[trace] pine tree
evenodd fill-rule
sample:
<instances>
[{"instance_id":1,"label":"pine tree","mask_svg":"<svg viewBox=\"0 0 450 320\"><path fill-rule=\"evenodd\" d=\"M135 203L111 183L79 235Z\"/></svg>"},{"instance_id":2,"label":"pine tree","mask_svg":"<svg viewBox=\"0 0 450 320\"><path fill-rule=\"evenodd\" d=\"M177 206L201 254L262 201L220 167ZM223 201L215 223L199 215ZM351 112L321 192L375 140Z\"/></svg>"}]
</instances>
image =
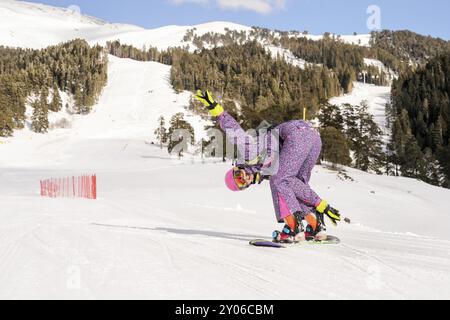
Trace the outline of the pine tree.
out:
<instances>
[{"instance_id":1,"label":"pine tree","mask_svg":"<svg viewBox=\"0 0 450 320\"><path fill-rule=\"evenodd\" d=\"M351 150L352 150L355 164L355 168L368 172L371 171L380 174L381 172L381 167L385 166L386 160L383 150L382 132L378 125L375 122L373 116L368 111L368 107L367 103L363 101L360 106L355 106L348 104L343 105L343 115L344 131Z\"/></svg>"},{"instance_id":2,"label":"pine tree","mask_svg":"<svg viewBox=\"0 0 450 320\"><path fill-rule=\"evenodd\" d=\"M436 186L443 186L445 183L445 175L443 171L443 169L438 160L435 158L431 149L427 148L424 152L424 158L426 166L426 182Z\"/></svg>"},{"instance_id":3,"label":"pine tree","mask_svg":"<svg viewBox=\"0 0 450 320\"><path fill-rule=\"evenodd\" d=\"M442 168L443 176L444 174L442 185L443 187L450 188L450 178L449 180L450 174L450 145L448 146L442 147L437 150L437 157Z\"/></svg>"},{"instance_id":4,"label":"pine tree","mask_svg":"<svg viewBox=\"0 0 450 320\"><path fill-rule=\"evenodd\" d=\"M63 105L62 104L62 100L59 91L59 90L55 83L52 90L52 94L53 93L51 104L50 102L49 110L53 111L54 112L58 112L62 109Z\"/></svg>"},{"instance_id":5,"label":"pine tree","mask_svg":"<svg viewBox=\"0 0 450 320\"><path fill-rule=\"evenodd\" d=\"M371 171L380 174L380 169L384 162L384 155L382 147L383 145L382 136L382 132L378 125L375 123L373 115L368 112L368 107L367 103L363 101L359 110L359 132L360 134L358 146L358 152L355 148L356 167L365 171Z\"/></svg>"},{"instance_id":6,"label":"pine tree","mask_svg":"<svg viewBox=\"0 0 450 320\"><path fill-rule=\"evenodd\" d=\"M360 134L359 129L357 107L350 104L343 104L342 107L342 113L344 121L345 134L349 143L350 150L354 150L356 148L355 144L358 139Z\"/></svg>"},{"instance_id":7,"label":"pine tree","mask_svg":"<svg viewBox=\"0 0 450 320\"><path fill-rule=\"evenodd\" d=\"M167 142L168 138L168 135L167 130L165 127L165 120L163 116L162 116L158 119L159 125L157 129L156 129L154 133L160 144L161 149L163 148L163 144Z\"/></svg>"},{"instance_id":8,"label":"pine tree","mask_svg":"<svg viewBox=\"0 0 450 320\"><path fill-rule=\"evenodd\" d=\"M84 104L83 98L83 94L80 88L77 87L74 94L75 105L74 108L76 113L79 114L85 114L87 113L87 109L85 105Z\"/></svg>"},{"instance_id":9,"label":"pine tree","mask_svg":"<svg viewBox=\"0 0 450 320\"><path fill-rule=\"evenodd\" d=\"M37 133L47 133L49 128L48 113L48 107L46 94L42 93L39 99L35 101L32 105L33 109L32 122L31 126L33 131Z\"/></svg>"},{"instance_id":10,"label":"pine tree","mask_svg":"<svg viewBox=\"0 0 450 320\"><path fill-rule=\"evenodd\" d=\"M338 106L327 103L323 104L320 108L320 112L318 117L320 124L322 128L332 127L336 129L341 132L344 130L344 119L342 115L342 113L339 107Z\"/></svg>"},{"instance_id":11,"label":"pine tree","mask_svg":"<svg viewBox=\"0 0 450 320\"><path fill-rule=\"evenodd\" d=\"M443 132L442 123L444 123L444 121L442 115L440 115L438 121L437 120L435 127L433 124L433 127L431 131L431 135L432 139L431 146L433 150L436 150L443 145L443 140L444 142L443 136Z\"/></svg>"},{"instance_id":12,"label":"pine tree","mask_svg":"<svg viewBox=\"0 0 450 320\"><path fill-rule=\"evenodd\" d=\"M171 118L169 131L168 132L168 142L169 140L168 148L168 152L171 154L175 147L180 145L181 142L182 147L179 151L178 156L181 157L183 156L183 151L187 150L189 144L193 145L195 140L194 131L193 127L184 119L184 115L181 113L177 113ZM182 130L188 135L186 136L180 135L178 130ZM190 141L186 141L185 138L189 138Z\"/></svg>"},{"instance_id":13,"label":"pine tree","mask_svg":"<svg viewBox=\"0 0 450 320\"><path fill-rule=\"evenodd\" d=\"M396 146L392 135L387 145L386 155L385 160L386 160L385 167L385 171L387 175L391 175L398 176L400 175L400 158L397 152Z\"/></svg>"},{"instance_id":14,"label":"pine tree","mask_svg":"<svg viewBox=\"0 0 450 320\"><path fill-rule=\"evenodd\" d=\"M426 179L427 171L427 165L425 161L425 158L414 136L409 135L405 146L405 152L403 156L401 169L402 175L406 177L419 179L424 180Z\"/></svg>"},{"instance_id":15,"label":"pine tree","mask_svg":"<svg viewBox=\"0 0 450 320\"><path fill-rule=\"evenodd\" d=\"M346 166L350 165L352 161L350 155L350 150L346 139L344 134L337 129L333 127L326 127L321 130L321 136L323 144L322 151L322 159L331 162L334 168L337 163Z\"/></svg>"},{"instance_id":16,"label":"pine tree","mask_svg":"<svg viewBox=\"0 0 450 320\"><path fill-rule=\"evenodd\" d=\"M0 93L0 136L4 137L12 135L14 127L13 115L12 113L3 102L3 98Z\"/></svg>"},{"instance_id":17,"label":"pine tree","mask_svg":"<svg viewBox=\"0 0 450 320\"><path fill-rule=\"evenodd\" d=\"M6 89L6 83L7 79L0 77L0 136L11 136L15 127L14 119L13 104L8 93Z\"/></svg>"}]
</instances>

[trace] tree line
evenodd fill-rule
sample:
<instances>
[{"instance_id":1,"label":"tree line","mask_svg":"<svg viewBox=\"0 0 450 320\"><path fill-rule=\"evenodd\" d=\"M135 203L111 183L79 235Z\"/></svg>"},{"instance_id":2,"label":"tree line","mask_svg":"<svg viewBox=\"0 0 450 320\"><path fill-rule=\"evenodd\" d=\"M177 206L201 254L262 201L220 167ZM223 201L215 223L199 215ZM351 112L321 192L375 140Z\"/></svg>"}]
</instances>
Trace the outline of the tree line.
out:
<instances>
[{"instance_id":1,"label":"tree line","mask_svg":"<svg viewBox=\"0 0 450 320\"><path fill-rule=\"evenodd\" d=\"M320 113L318 117L320 124L320 131L323 143L321 159L330 162L335 166L339 164L353 167L360 170L379 174L387 172L387 159L383 149L382 131L376 123L372 114L369 113L367 103L363 101L360 105L345 104L341 106L338 106L327 103L322 105Z\"/></svg>"},{"instance_id":2,"label":"tree line","mask_svg":"<svg viewBox=\"0 0 450 320\"><path fill-rule=\"evenodd\" d=\"M241 121L246 129L256 127L264 120L276 124L292 119L303 117L303 109L307 108L309 117L314 117L319 108L319 104L343 92L336 74L324 67L307 66L304 70L286 63L283 58L274 59L258 42L254 41L242 45L234 44L193 53L180 51L178 56L174 57L171 73L171 81L173 86L177 91L188 90L192 91L202 88L209 88L217 94L228 107L236 118Z\"/></svg>"},{"instance_id":3,"label":"tree line","mask_svg":"<svg viewBox=\"0 0 450 320\"><path fill-rule=\"evenodd\" d=\"M154 133L155 136L161 149L165 148L166 146L168 151L171 155L174 151L175 147L181 143L184 144L184 148L176 151L178 152L177 156L182 157L183 155L183 151L185 151L191 146L195 146L195 135L193 127L184 119L184 115L181 113L177 113L171 117L168 129L166 126L166 120L164 116L160 116L158 120L158 125ZM183 130L189 134L189 137L182 136L184 135L177 134L177 130ZM187 138L190 141L183 141Z\"/></svg>"},{"instance_id":4,"label":"tree line","mask_svg":"<svg viewBox=\"0 0 450 320\"><path fill-rule=\"evenodd\" d=\"M178 48L170 48L165 51L159 51L157 48L149 46L148 49L145 45L141 48L136 48L130 45L121 44L117 39L116 41L110 41L106 43L106 48L109 53L110 54L120 58L126 58L135 60L140 61L152 61L157 62L168 65L172 65L173 57L173 51L180 50L182 49Z\"/></svg>"},{"instance_id":5,"label":"tree line","mask_svg":"<svg viewBox=\"0 0 450 320\"><path fill-rule=\"evenodd\" d=\"M450 99L450 51L438 57L432 59L423 67L402 76L394 83L392 91L392 103L389 114L389 119L392 124L392 140L390 144L391 160L396 166L398 173L408 177L417 178L436 185L450 187Z\"/></svg>"},{"instance_id":6,"label":"tree line","mask_svg":"<svg viewBox=\"0 0 450 320\"><path fill-rule=\"evenodd\" d=\"M373 49L344 44L338 40L326 37L320 42L300 38L294 41L286 41L279 37L274 37L271 31L260 31L256 36L287 47L299 56L323 66L319 67L310 66L303 70L288 64L281 58L272 58L258 41L244 41L244 33L229 31L227 45L200 50L190 53L179 47L166 52L172 65L171 82L176 91L212 88L245 129L257 127L263 119L275 124L296 118L301 118L303 107L308 107L308 119L319 115L324 146L322 159L339 164L349 165L365 171L415 177L437 185L448 186L449 158L448 145L449 133L448 80L447 76L448 62L442 57L428 64L423 71L414 71L415 67L405 63L402 57L395 57L396 51L385 46L385 38L373 40ZM380 54L391 60L390 66L399 72L399 78L393 85L393 102L388 107L389 121L393 134L387 150L383 150L382 133L367 110L367 105L335 107L327 104L328 99L345 91L347 82L343 82L344 69L350 72L348 84L352 82L358 70L362 70L364 57L380 58ZM417 36L419 52L411 59L418 63L428 55L441 51L441 41ZM193 32L185 40L194 39L218 44L224 39L223 35L207 34L197 38ZM408 41L399 40L399 47L407 48ZM436 49L426 49L426 45L438 44ZM395 37L408 37L409 33L398 33ZM328 112L335 115L327 118ZM154 54L149 59L156 59ZM196 108L193 102L191 108Z\"/></svg>"},{"instance_id":7,"label":"tree line","mask_svg":"<svg viewBox=\"0 0 450 320\"><path fill-rule=\"evenodd\" d=\"M212 90L228 105L233 115L243 122L244 127L251 128L258 126L261 121L266 120L273 123L280 123L293 118L302 118L304 107L308 110L308 117L315 117L320 104L332 97L340 95L343 90L336 73L326 67L309 65L303 70L286 62L280 57L274 58L256 41L239 44L232 42L228 45L207 49L197 50L193 54L182 48L171 48L165 51L159 51L154 48L146 48L138 49L115 41L108 44L108 52L123 58L129 58L144 61L155 61L171 65L171 83L175 90L180 91L187 90L192 91L205 88Z\"/></svg>"},{"instance_id":8,"label":"tree line","mask_svg":"<svg viewBox=\"0 0 450 320\"><path fill-rule=\"evenodd\" d=\"M357 45L344 43L339 37L326 32L322 40L314 40L306 38L307 32L302 35L298 32L293 31L287 32L279 31L275 31L263 28L254 27L250 32L231 30L225 30L225 33L206 33L199 36L195 34L196 29L188 30L184 38L186 42L191 41L197 49L212 48L219 46L217 45L226 46L236 44L242 45L248 42L254 41L283 48L291 51L296 57L304 60L310 63L321 64L334 71L338 76L341 86L346 93L351 91L352 87L353 81L363 81L362 72L369 73L365 82L377 85L388 85L390 82L389 76L382 70L373 66L368 66L364 64L364 57L373 57L374 55L370 49Z\"/></svg>"},{"instance_id":9,"label":"tree line","mask_svg":"<svg viewBox=\"0 0 450 320\"><path fill-rule=\"evenodd\" d=\"M74 40L69 42L39 50L12 48L0 46L0 136L8 136L12 134L14 129L22 129L25 125L25 119L26 106L29 102L33 108L32 129L38 132L46 132L48 128L48 111L56 112L63 108L61 99L60 91L66 92L74 97L73 111L81 114L88 113L97 100L103 88L107 82L107 56L101 46L90 47L85 40Z\"/></svg>"},{"instance_id":10,"label":"tree line","mask_svg":"<svg viewBox=\"0 0 450 320\"><path fill-rule=\"evenodd\" d=\"M372 56L380 60L388 67L400 74L410 71L415 68L424 66L430 60L446 52L450 51L450 41L447 41L429 36L424 36L407 30L397 31L384 30L379 32L372 32L370 44L370 49Z\"/></svg>"}]
</instances>

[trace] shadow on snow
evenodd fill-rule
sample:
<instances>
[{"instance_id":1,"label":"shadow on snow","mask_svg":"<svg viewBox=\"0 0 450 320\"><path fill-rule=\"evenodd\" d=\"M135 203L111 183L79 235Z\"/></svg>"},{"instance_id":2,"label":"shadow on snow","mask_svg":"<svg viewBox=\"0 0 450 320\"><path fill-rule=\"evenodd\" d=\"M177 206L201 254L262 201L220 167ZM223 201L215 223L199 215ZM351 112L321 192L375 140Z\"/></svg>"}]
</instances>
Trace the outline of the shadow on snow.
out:
<instances>
[{"instance_id":1,"label":"shadow on snow","mask_svg":"<svg viewBox=\"0 0 450 320\"><path fill-rule=\"evenodd\" d=\"M210 231L200 230L179 229L171 228L166 228L158 227L154 228L146 227L133 226L119 225L103 224L99 223L92 223L92 225L97 226L110 228L123 229L140 230L158 232L165 232L179 235L194 236L203 236L221 239L233 240L244 241L249 241L255 239L264 238L264 237L252 235L235 234Z\"/></svg>"}]
</instances>

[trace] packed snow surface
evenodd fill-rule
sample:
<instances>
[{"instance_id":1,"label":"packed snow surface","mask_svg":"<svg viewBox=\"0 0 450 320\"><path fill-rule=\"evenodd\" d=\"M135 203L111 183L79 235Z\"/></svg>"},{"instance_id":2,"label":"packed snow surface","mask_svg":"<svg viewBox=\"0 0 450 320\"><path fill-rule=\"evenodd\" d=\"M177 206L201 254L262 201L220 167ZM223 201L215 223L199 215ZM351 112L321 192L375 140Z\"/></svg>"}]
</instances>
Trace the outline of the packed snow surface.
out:
<instances>
[{"instance_id":1,"label":"packed snow surface","mask_svg":"<svg viewBox=\"0 0 450 320\"><path fill-rule=\"evenodd\" d=\"M109 83L93 113L84 117L73 117L71 129L57 129L44 136L25 130L16 133L14 138L1 139L0 150L0 298L64 298L241 299L270 299L337 298L374 299L450 298L450 216L447 209L450 205L450 191L409 179L370 175L348 168L346 177L321 166L316 167L311 184L319 194L353 220L351 226L341 222L338 228L329 227L329 232L341 238L342 244L334 246L300 246L279 250L263 249L249 246L247 241L257 238L269 238L273 230L282 227L275 222L268 183L240 194L228 192L223 183L223 175L231 165L187 156L183 161L174 160L165 151L151 145L157 117L184 110L188 96L173 93L167 78L170 70L165 66L110 57L111 61ZM97 173L99 200L63 199L48 199L39 197L39 179L80 175L84 173ZM189 121L200 126L202 120L192 117Z\"/></svg>"}]
</instances>

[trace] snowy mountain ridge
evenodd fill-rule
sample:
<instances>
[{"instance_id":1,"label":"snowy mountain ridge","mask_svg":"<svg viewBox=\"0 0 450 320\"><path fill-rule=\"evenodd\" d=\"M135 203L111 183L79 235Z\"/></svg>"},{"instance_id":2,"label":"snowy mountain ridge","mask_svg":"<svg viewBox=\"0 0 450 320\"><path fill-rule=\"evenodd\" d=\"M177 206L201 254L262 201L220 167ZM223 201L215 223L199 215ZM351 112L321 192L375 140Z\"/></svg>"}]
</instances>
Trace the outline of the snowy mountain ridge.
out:
<instances>
[{"instance_id":1,"label":"snowy mountain ridge","mask_svg":"<svg viewBox=\"0 0 450 320\"><path fill-rule=\"evenodd\" d=\"M122 44L131 45L139 49L144 48L155 47L162 51L172 47L188 47L191 52L198 48L190 41L184 41L185 35L190 32L199 37L207 33L224 34L228 31L245 32L248 36L254 28L230 22L216 21L193 26L181 26L171 25L149 30L141 27L127 24L109 23L103 20L81 14L78 7L60 8L46 5L14 0L0 0L0 45L15 47L39 49L78 38L84 39L91 45L99 44L103 46L109 41L119 40ZM287 49L279 48L258 40L275 59L279 55L288 62L303 69L308 62L297 58ZM347 36L331 35L347 43L359 45L368 46L371 36L367 35L351 35ZM305 37L312 40L322 40L323 35L314 35L295 33L294 37ZM274 35L279 34L275 30Z\"/></svg>"},{"instance_id":2,"label":"snowy mountain ridge","mask_svg":"<svg viewBox=\"0 0 450 320\"><path fill-rule=\"evenodd\" d=\"M68 20L66 19L78 20L79 22L84 24L101 25L107 24L107 22L95 17L80 14L79 7L73 6L66 8L55 7L43 4L12 0L2 0L0 3L0 9L5 14L10 14L42 17L43 19Z\"/></svg>"},{"instance_id":3,"label":"snowy mountain ridge","mask_svg":"<svg viewBox=\"0 0 450 320\"><path fill-rule=\"evenodd\" d=\"M0 45L15 47L42 48L78 38L86 39L91 45L98 44L103 45L108 41L120 40L124 44L132 45L138 48L152 46L162 50L171 47L184 46L188 44L183 42L183 38L189 30L195 29L195 35L200 36L208 32L223 33L230 30L250 32L253 28L230 22L211 22L193 26L167 26L149 30L137 26L125 24L113 24L91 17L79 13L76 8L58 8L45 5L13 0L0 0ZM341 36L342 40L349 43L367 45L371 35L360 35L356 36ZM320 39L324 36L298 35L307 37L314 40Z\"/></svg>"},{"instance_id":4,"label":"snowy mountain ridge","mask_svg":"<svg viewBox=\"0 0 450 320\"><path fill-rule=\"evenodd\" d=\"M161 50L167 49L168 47L183 46L183 38L189 29L197 28L196 34L201 35L207 32L225 32L226 28L233 30L251 30L251 28L228 22L215 22L194 26L167 26L150 30L137 26L125 24L113 24L78 13L75 9L53 7L45 5L12 0L0 0L0 45L38 49L79 38L84 39L93 45L98 44L103 45L108 41L120 40L122 43L141 48L145 45L156 47Z\"/></svg>"}]
</instances>

